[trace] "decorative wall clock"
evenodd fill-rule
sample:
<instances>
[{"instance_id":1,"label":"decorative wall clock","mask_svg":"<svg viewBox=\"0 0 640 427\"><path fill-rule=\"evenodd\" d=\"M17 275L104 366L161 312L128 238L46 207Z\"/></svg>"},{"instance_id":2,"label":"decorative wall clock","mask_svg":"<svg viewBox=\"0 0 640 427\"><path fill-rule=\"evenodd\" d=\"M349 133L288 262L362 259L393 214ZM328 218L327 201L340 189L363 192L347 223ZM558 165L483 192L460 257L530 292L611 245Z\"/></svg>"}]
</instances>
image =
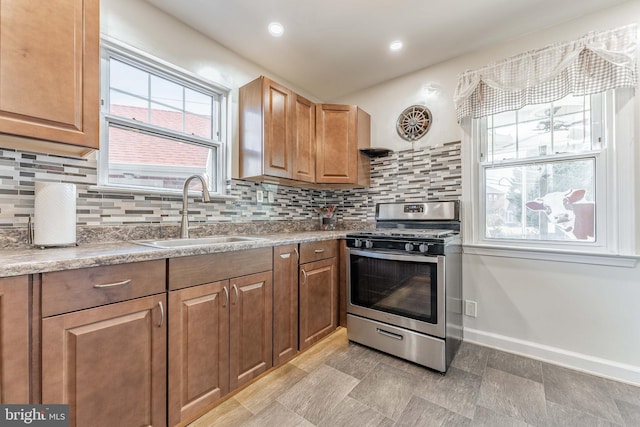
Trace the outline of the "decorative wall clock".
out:
<instances>
[{"instance_id":1,"label":"decorative wall clock","mask_svg":"<svg viewBox=\"0 0 640 427\"><path fill-rule=\"evenodd\" d=\"M396 125L396 129L398 133L403 139L412 142L424 136L428 131L432 122L432 115L430 111L427 107L420 105L414 105L405 109L399 116Z\"/></svg>"}]
</instances>

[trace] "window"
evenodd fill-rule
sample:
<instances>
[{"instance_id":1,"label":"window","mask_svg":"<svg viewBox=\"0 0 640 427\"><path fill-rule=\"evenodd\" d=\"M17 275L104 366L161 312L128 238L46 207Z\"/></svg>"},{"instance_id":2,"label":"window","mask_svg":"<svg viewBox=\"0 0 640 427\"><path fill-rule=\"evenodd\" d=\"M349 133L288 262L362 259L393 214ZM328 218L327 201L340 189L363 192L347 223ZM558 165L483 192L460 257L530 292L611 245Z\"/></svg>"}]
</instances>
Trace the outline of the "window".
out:
<instances>
[{"instance_id":1,"label":"window","mask_svg":"<svg viewBox=\"0 0 640 427\"><path fill-rule=\"evenodd\" d=\"M478 120L481 149L479 174L484 208L482 212L483 238L490 240L563 241L575 243L594 243L605 237L605 231L598 228L596 218L606 213L606 186L598 187L597 183L606 182L606 145L603 95L587 96L568 96L555 102L526 106L518 110L495 114Z\"/></svg>"},{"instance_id":2,"label":"window","mask_svg":"<svg viewBox=\"0 0 640 427\"><path fill-rule=\"evenodd\" d=\"M590 32L575 40L560 42L525 52L460 74L454 95L456 115L464 130L463 170L463 197L470 206L464 212L465 223L464 240L470 252L539 259L602 263L609 265L633 265L636 245L634 187L634 140L636 117L635 109L637 24L607 30Z\"/></svg>"},{"instance_id":3,"label":"window","mask_svg":"<svg viewBox=\"0 0 640 427\"><path fill-rule=\"evenodd\" d=\"M221 193L224 176L226 106L227 92L169 64L110 43L103 42L102 63L102 107L103 119L99 165L99 185L132 189L181 191L185 179L192 174L206 174L211 192Z\"/></svg>"}]
</instances>

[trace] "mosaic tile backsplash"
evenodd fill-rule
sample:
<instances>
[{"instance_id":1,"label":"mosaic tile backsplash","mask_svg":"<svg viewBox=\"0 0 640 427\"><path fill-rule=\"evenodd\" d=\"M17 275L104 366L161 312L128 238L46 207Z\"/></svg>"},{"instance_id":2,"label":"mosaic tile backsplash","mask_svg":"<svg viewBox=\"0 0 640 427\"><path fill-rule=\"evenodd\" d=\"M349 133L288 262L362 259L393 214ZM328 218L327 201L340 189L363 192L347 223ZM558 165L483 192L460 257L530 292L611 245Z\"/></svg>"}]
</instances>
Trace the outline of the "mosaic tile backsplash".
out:
<instances>
[{"instance_id":1,"label":"mosaic tile backsplash","mask_svg":"<svg viewBox=\"0 0 640 427\"><path fill-rule=\"evenodd\" d=\"M371 186L367 189L339 190L326 190L308 189L230 179L226 184L226 193L234 198L207 204L189 201L189 218L192 225L215 225L218 230L226 224L235 231L244 223L251 223L253 231L262 225L274 232L274 224L281 224L292 231L315 229L317 220L314 208L330 204L336 204L338 225L374 221L375 204L379 202L410 201L459 198L461 191L461 171L460 142L453 142L418 150L409 149L371 160ZM183 198L179 195L136 194L124 191L120 193L105 193L90 187L97 185L97 161L92 157L82 159L32 153L0 148L0 247L14 246L21 243L21 235L25 234L29 217L34 214L34 182L39 181L67 182L76 184L78 192L77 207L77 222L79 230L110 226L119 229L128 227L163 226L168 230L178 229ZM97 233L79 233L79 242L93 239L100 240ZM259 189L265 192L264 203L256 203L256 193ZM275 193L275 201L268 204L266 195L269 190ZM111 234L111 239L118 239Z\"/></svg>"}]
</instances>

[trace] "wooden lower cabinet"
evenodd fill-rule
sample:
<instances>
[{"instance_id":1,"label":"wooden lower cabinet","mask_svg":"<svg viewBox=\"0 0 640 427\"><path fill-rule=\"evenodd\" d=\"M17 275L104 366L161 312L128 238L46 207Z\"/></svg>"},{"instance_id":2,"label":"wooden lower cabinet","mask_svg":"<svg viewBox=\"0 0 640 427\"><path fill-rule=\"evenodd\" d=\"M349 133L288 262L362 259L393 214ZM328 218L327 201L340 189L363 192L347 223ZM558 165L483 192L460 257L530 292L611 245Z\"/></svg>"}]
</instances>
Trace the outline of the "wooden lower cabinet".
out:
<instances>
[{"instance_id":1,"label":"wooden lower cabinet","mask_svg":"<svg viewBox=\"0 0 640 427\"><path fill-rule=\"evenodd\" d=\"M168 399L169 425L175 425L189 420L235 389L245 384L266 371L272 366L272 272L268 271L169 292L169 394Z\"/></svg>"},{"instance_id":2,"label":"wooden lower cabinet","mask_svg":"<svg viewBox=\"0 0 640 427\"><path fill-rule=\"evenodd\" d=\"M0 404L22 404L30 402L30 381L29 372L30 366L29 319L29 289L30 285L28 276L19 276L0 279Z\"/></svg>"},{"instance_id":3,"label":"wooden lower cabinet","mask_svg":"<svg viewBox=\"0 0 640 427\"><path fill-rule=\"evenodd\" d=\"M337 257L333 257L300 265L299 288L299 343L300 351L307 348L336 329L338 313L338 278Z\"/></svg>"},{"instance_id":4,"label":"wooden lower cabinet","mask_svg":"<svg viewBox=\"0 0 640 427\"><path fill-rule=\"evenodd\" d=\"M131 426L166 426L166 294L161 294L50 317L42 320L42 403L64 403L70 405L70 426L110 427L114 425Z\"/></svg>"},{"instance_id":5,"label":"wooden lower cabinet","mask_svg":"<svg viewBox=\"0 0 640 427\"><path fill-rule=\"evenodd\" d=\"M273 276L273 366L278 366L294 356L298 350L298 265L297 244L274 247Z\"/></svg>"},{"instance_id":6,"label":"wooden lower cabinet","mask_svg":"<svg viewBox=\"0 0 640 427\"><path fill-rule=\"evenodd\" d=\"M272 272L268 271L230 280L230 376L230 389L232 390L245 384L271 368L272 362Z\"/></svg>"},{"instance_id":7,"label":"wooden lower cabinet","mask_svg":"<svg viewBox=\"0 0 640 427\"><path fill-rule=\"evenodd\" d=\"M169 394L168 399L169 425L173 426L196 415L204 408L215 402L228 393L229 387L229 280L169 292L169 344L168 348L169 366Z\"/></svg>"}]
</instances>

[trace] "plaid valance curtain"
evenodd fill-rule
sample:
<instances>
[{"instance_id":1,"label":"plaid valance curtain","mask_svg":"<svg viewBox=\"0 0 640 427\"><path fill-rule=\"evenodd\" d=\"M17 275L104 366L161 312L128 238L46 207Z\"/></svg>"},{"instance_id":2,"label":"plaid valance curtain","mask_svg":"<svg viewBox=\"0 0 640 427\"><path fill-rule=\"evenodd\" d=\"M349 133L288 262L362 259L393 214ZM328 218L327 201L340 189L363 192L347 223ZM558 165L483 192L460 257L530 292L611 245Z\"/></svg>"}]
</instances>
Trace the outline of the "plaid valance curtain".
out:
<instances>
[{"instance_id":1,"label":"plaid valance curtain","mask_svg":"<svg viewBox=\"0 0 640 427\"><path fill-rule=\"evenodd\" d=\"M517 110L527 105L551 102L571 94L578 95L588 95L622 87L636 87L636 61L637 25L635 24L603 32L591 32L577 40L550 45L541 49L529 51L476 70L470 70L460 74L454 97L458 122L467 117L478 118L506 111Z\"/></svg>"}]
</instances>

